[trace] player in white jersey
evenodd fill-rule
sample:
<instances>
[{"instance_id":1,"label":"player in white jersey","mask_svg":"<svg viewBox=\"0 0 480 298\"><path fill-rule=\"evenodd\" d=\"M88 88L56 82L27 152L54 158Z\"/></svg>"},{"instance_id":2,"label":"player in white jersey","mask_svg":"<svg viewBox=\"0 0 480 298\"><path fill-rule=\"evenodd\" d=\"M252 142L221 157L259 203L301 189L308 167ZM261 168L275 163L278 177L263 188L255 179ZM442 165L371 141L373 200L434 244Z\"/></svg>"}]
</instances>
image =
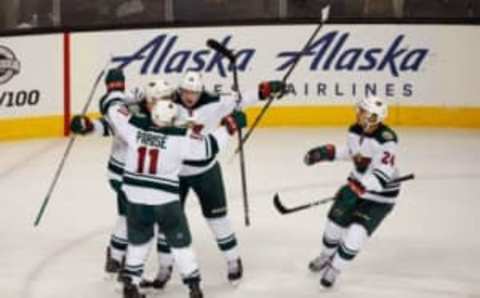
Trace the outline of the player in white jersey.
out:
<instances>
[{"instance_id":1,"label":"player in white jersey","mask_svg":"<svg viewBox=\"0 0 480 298\"><path fill-rule=\"evenodd\" d=\"M310 165L324 161L348 160L353 162L354 167L350 174L347 184L340 189L336 195L336 199L329 211L322 241L321 254L309 263L309 269L314 272L320 272L322 276L320 283L326 287L332 287L338 275L359 252L367 240L393 208L400 190L400 184L391 181L399 176L396 165L396 155L398 139L394 131L382 122L386 118L388 110L387 104L382 99L374 97L367 97L357 102L357 122L350 127L346 147L339 147L329 144L314 148L308 151L304 158L305 164Z\"/></svg>"},{"instance_id":2,"label":"player in white jersey","mask_svg":"<svg viewBox=\"0 0 480 298\"><path fill-rule=\"evenodd\" d=\"M243 268L237 245L237 240L227 214L227 205L224 184L220 165L214 156L210 160L200 161L186 160L180 174L180 197L183 205L191 188L199 199L203 215L206 219L216 239L217 245L224 254L227 262L227 279L234 284L240 280L243 274ZM284 94L286 86L282 81L268 81L260 83L259 89L251 94L245 94L240 102L237 93L222 96L209 93L205 91L201 76L198 72L188 71L179 85L176 96L176 101L178 105L180 122L192 122L195 130L204 133L210 133L220 125L225 116L230 115L234 110L243 108L269 98L271 96L279 97ZM160 266L158 275L153 284L154 288L162 288L169 279L172 266L171 260L168 256L170 251L168 243L160 233L157 246L160 256Z\"/></svg>"},{"instance_id":3,"label":"player in white jersey","mask_svg":"<svg viewBox=\"0 0 480 298\"><path fill-rule=\"evenodd\" d=\"M125 195L121 189L123 170L125 163L125 156L127 145L121 138L113 134L107 122L103 117L96 120L91 120L87 115L76 115L72 117L71 126L71 131L76 134L87 135L112 136L112 142L110 155L108 163L108 176L109 184L116 194L117 202L117 212L118 216L107 247L105 269L106 272L111 275L119 273L124 259L127 247L127 236L126 209L127 201ZM123 92L125 89L125 79L123 73L111 71L107 75L105 79L106 87L108 92L118 91ZM135 88L127 92L124 98L126 104L135 103L139 101L143 96L143 92L139 88ZM137 109L134 105L130 105L131 109Z\"/></svg>"},{"instance_id":4,"label":"player in white jersey","mask_svg":"<svg viewBox=\"0 0 480 298\"><path fill-rule=\"evenodd\" d=\"M153 236L153 225L158 223L172 249L174 259L184 282L190 289L190 297L204 297L199 287L200 277L198 268L191 245L191 237L186 219L180 204L179 195L180 190L179 175L184 159L199 161L211 158L225 145L232 127L228 129L220 127L206 137L186 129L171 126L177 114L177 106L167 99L172 98L174 89L165 82L159 81L161 86L157 86L159 91L155 98L147 98L147 105L152 117L136 117L130 113L122 101L124 96L122 92L110 92L102 99L101 110L116 134L128 144L124 169L122 189L125 193L129 203L127 207L128 243L129 242L124 272L126 277L124 291L124 298L144 297L138 290L150 241Z\"/></svg>"}]
</instances>

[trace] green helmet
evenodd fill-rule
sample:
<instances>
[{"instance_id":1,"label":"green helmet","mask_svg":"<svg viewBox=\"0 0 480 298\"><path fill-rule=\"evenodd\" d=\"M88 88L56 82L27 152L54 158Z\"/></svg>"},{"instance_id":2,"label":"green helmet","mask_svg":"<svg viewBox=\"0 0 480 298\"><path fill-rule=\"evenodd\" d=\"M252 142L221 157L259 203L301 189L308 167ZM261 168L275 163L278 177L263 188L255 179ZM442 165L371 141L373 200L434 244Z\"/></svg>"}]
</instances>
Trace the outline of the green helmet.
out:
<instances>
[{"instance_id":1,"label":"green helmet","mask_svg":"<svg viewBox=\"0 0 480 298\"><path fill-rule=\"evenodd\" d=\"M119 68L114 68L109 70L105 78L105 82L108 91L117 90L124 90L125 88L125 77L122 70Z\"/></svg>"}]
</instances>

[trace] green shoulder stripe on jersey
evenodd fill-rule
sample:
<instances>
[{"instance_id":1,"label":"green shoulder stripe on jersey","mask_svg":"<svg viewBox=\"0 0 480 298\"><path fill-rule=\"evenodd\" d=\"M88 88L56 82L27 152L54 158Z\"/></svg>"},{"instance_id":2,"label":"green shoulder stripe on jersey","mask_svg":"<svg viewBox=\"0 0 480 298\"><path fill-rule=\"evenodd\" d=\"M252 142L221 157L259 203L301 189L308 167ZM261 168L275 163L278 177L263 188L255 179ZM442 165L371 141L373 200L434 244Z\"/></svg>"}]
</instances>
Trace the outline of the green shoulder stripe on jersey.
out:
<instances>
[{"instance_id":1,"label":"green shoulder stripe on jersey","mask_svg":"<svg viewBox=\"0 0 480 298\"><path fill-rule=\"evenodd\" d=\"M141 117L134 115L129 119L129 123L137 128L144 130L148 130L149 127L153 126L153 124L150 118L148 117Z\"/></svg>"},{"instance_id":2,"label":"green shoulder stripe on jersey","mask_svg":"<svg viewBox=\"0 0 480 298\"><path fill-rule=\"evenodd\" d=\"M150 118L146 117L138 116L136 116L135 115L130 118L129 123L137 128L141 129L145 131L153 132L162 134L170 136L186 136L188 131L186 128L176 127L172 126L168 127L161 127L161 128L154 125Z\"/></svg>"},{"instance_id":3,"label":"green shoulder stripe on jersey","mask_svg":"<svg viewBox=\"0 0 480 298\"><path fill-rule=\"evenodd\" d=\"M216 94L212 94L205 91L203 91L200 96L199 100L197 102L194 106L190 108L185 106L182 101L180 97L179 93L176 93L175 100L176 103L188 109L192 109L194 110L200 107L210 104L220 102L220 96Z\"/></svg>"},{"instance_id":4,"label":"green shoulder stripe on jersey","mask_svg":"<svg viewBox=\"0 0 480 298\"><path fill-rule=\"evenodd\" d=\"M355 124L351 126L350 125L349 132L367 138L372 138L382 144L389 142L393 142L397 143L398 139L396 134L391 128L386 125L382 123L381 122L377 129L372 133L374 134L364 134L363 129L359 124Z\"/></svg>"},{"instance_id":5,"label":"green shoulder stripe on jersey","mask_svg":"<svg viewBox=\"0 0 480 298\"><path fill-rule=\"evenodd\" d=\"M159 128L155 130L154 131L162 133L166 135L179 136L186 136L188 131L186 128L175 127L171 126L173 127L167 127Z\"/></svg>"},{"instance_id":6,"label":"green shoulder stripe on jersey","mask_svg":"<svg viewBox=\"0 0 480 298\"><path fill-rule=\"evenodd\" d=\"M349 132L352 133L359 135L362 135L363 133L363 128L358 124L354 124L349 127Z\"/></svg>"},{"instance_id":7,"label":"green shoulder stripe on jersey","mask_svg":"<svg viewBox=\"0 0 480 298\"><path fill-rule=\"evenodd\" d=\"M379 127L374 133L374 136L377 141L383 144L383 143L392 142L398 143L398 138L396 134L391 128L386 125L385 126L382 122Z\"/></svg>"}]
</instances>

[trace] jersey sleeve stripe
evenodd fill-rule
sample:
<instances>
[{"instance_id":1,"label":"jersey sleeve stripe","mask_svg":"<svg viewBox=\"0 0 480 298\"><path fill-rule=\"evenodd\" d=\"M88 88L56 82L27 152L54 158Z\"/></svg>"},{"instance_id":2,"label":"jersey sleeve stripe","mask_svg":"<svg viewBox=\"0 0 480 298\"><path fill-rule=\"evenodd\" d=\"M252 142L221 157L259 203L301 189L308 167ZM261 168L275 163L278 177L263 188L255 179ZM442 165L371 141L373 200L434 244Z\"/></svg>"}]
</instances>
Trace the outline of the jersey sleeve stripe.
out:
<instances>
[{"instance_id":1,"label":"jersey sleeve stripe","mask_svg":"<svg viewBox=\"0 0 480 298\"><path fill-rule=\"evenodd\" d=\"M210 143L210 139L208 138L205 139L206 153L206 157L209 158L210 158L210 147L211 147Z\"/></svg>"},{"instance_id":2,"label":"jersey sleeve stripe","mask_svg":"<svg viewBox=\"0 0 480 298\"><path fill-rule=\"evenodd\" d=\"M367 191L367 193L384 197L389 198L394 198L398 196L399 192L398 188L397 190L385 191L380 192L372 191Z\"/></svg>"},{"instance_id":3,"label":"jersey sleeve stripe","mask_svg":"<svg viewBox=\"0 0 480 298\"><path fill-rule=\"evenodd\" d=\"M375 177L376 177L383 189L384 188L385 188L387 184L387 181L385 181L384 177L380 176L378 173L374 172L373 175Z\"/></svg>"},{"instance_id":4,"label":"jersey sleeve stripe","mask_svg":"<svg viewBox=\"0 0 480 298\"><path fill-rule=\"evenodd\" d=\"M111 156L109 160L109 162L114 164L119 167L124 167L125 165L125 163L123 162L118 161L115 157Z\"/></svg>"},{"instance_id":5,"label":"jersey sleeve stripe","mask_svg":"<svg viewBox=\"0 0 480 298\"><path fill-rule=\"evenodd\" d=\"M123 167L120 167L114 163L110 162L108 164L108 170L114 173L119 175L123 175L123 171L124 171Z\"/></svg>"},{"instance_id":6,"label":"jersey sleeve stripe","mask_svg":"<svg viewBox=\"0 0 480 298\"><path fill-rule=\"evenodd\" d=\"M219 152L219 148L217 140L211 135L209 135L208 138L210 140L211 152L212 156L214 156Z\"/></svg>"},{"instance_id":7,"label":"jersey sleeve stripe","mask_svg":"<svg viewBox=\"0 0 480 298\"><path fill-rule=\"evenodd\" d=\"M378 168L373 170L373 173L378 175L382 177L386 184L390 180L389 176L384 172L380 170Z\"/></svg>"},{"instance_id":8,"label":"jersey sleeve stripe","mask_svg":"<svg viewBox=\"0 0 480 298\"><path fill-rule=\"evenodd\" d=\"M105 115L110 107L111 106L115 103L119 103L117 102L123 103L123 102L119 97L109 98L108 97L103 100L101 100L100 105L100 111L102 115Z\"/></svg>"},{"instance_id":9,"label":"jersey sleeve stripe","mask_svg":"<svg viewBox=\"0 0 480 298\"><path fill-rule=\"evenodd\" d=\"M103 135L104 137L112 135L111 134L111 130L110 126L106 120L107 119L101 118L100 117L100 121L103 127Z\"/></svg>"},{"instance_id":10,"label":"jersey sleeve stripe","mask_svg":"<svg viewBox=\"0 0 480 298\"><path fill-rule=\"evenodd\" d=\"M206 143L208 143L208 148L207 152L209 152L209 156L206 159L202 160L184 160L183 163L185 165L195 167L203 167L208 165L214 161L216 157L216 155L219 151L219 147L215 137L214 137L210 135L207 138Z\"/></svg>"}]
</instances>

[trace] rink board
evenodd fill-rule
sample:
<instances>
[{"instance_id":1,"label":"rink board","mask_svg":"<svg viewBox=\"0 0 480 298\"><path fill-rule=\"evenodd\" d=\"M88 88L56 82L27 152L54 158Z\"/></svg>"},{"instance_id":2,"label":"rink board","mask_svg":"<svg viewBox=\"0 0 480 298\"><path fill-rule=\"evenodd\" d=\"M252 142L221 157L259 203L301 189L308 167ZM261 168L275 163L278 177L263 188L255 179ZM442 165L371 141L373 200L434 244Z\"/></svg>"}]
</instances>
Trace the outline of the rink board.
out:
<instances>
[{"instance_id":1,"label":"rink board","mask_svg":"<svg viewBox=\"0 0 480 298\"><path fill-rule=\"evenodd\" d=\"M227 61L205 46L205 39L213 38L238 52L240 86L243 91L254 90L260 80L281 79L316 26L310 25L281 25L277 26L238 26L215 28L174 28L88 32L0 38L0 62L0 139L59 136L67 134L70 115L81 112L91 91L94 80L109 61L110 67L123 66L129 86L143 85L149 79L161 76L174 83L178 82L183 72L189 69L202 71L207 89L218 92L229 92L232 73ZM352 106L357 98L372 94L386 98L390 105L389 123L403 126L480 127L480 89L477 82L477 71L480 67L480 61L475 58L480 49L480 32L476 26L417 25L330 25L324 27L289 78L289 89L292 93L280 101L276 101L263 120L260 126L303 126L346 125L354 119ZM105 90L102 83L96 90L89 112L98 114L97 100ZM260 107L247 109L250 118L257 114Z\"/></svg>"}]
</instances>

